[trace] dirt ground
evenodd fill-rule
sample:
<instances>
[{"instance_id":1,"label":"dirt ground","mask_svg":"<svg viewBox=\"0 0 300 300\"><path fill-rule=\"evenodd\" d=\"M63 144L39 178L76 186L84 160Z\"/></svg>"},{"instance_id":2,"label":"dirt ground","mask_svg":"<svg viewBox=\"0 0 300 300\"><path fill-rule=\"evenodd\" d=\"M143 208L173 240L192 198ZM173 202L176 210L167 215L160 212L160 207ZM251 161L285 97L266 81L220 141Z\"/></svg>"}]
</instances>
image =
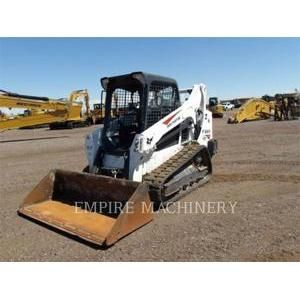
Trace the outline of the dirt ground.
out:
<instances>
[{"instance_id":1,"label":"dirt ground","mask_svg":"<svg viewBox=\"0 0 300 300\"><path fill-rule=\"evenodd\" d=\"M8 131L0 134L0 189L0 261L7 261L300 261L300 121L275 122L270 120L231 125L227 124L225 119L214 119L214 133L219 143L219 151L213 162L213 176L210 182L187 196L169 208L169 213L162 211L155 213L154 221L126 237L107 250L96 249L22 218L15 212L27 193L53 168L81 171L86 164L84 149L84 136L94 128L82 128L70 130L52 131L44 129ZM184 213L180 210L186 203L190 205L201 203L203 211Z\"/></svg>"}]
</instances>

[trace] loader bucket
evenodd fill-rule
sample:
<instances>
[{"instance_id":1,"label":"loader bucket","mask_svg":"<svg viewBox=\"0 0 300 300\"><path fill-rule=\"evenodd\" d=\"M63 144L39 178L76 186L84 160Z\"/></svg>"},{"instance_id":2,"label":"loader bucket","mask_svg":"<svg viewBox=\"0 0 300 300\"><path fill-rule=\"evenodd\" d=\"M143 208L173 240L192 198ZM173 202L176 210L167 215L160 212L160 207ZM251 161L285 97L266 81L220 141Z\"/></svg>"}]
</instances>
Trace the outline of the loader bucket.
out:
<instances>
[{"instance_id":1,"label":"loader bucket","mask_svg":"<svg viewBox=\"0 0 300 300\"><path fill-rule=\"evenodd\" d=\"M108 246L113 244L121 238L149 222L153 219L152 210L147 184L91 174L58 170L53 170L45 177L41 181L24 200L18 211L22 215L37 220L50 226L81 238L98 245Z\"/></svg>"}]
</instances>

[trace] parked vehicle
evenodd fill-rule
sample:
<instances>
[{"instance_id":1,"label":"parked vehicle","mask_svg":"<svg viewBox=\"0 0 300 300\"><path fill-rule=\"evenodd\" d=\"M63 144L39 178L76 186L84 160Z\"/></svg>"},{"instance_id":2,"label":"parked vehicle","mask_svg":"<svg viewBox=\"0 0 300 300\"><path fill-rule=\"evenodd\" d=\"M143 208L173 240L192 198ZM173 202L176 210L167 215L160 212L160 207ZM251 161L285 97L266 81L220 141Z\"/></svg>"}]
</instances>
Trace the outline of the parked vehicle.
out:
<instances>
[{"instance_id":1,"label":"parked vehicle","mask_svg":"<svg viewBox=\"0 0 300 300\"><path fill-rule=\"evenodd\" d=\"M224 110L227 110L225 111L229 110L233 110L234 107L236 107L232 104L228 102L227 102L223 104Z\"/></svg>"},{"instance_id":2,"label":"parked vehicle","mask_svg":"<svg viewBox=\"0 0 300 300\"><path fill-rule=\"evenodd\" d=\"M52 170L26 198L19 209L19 213L98 245L108 246L152 220L151 200L157 205L170 203L177 200L209 180L212 173L212 156L217 152L217 142L213 137L212 114L206 107L208 102L206 88L202 83L194 85L188 99L181 105L177 84L174 79L141 72L102 78L101 83L106 93L104 126L97 128L86 137L86 151L88 165L84 172L74 172L63 170Z\"/></svg>"}]
</instances>

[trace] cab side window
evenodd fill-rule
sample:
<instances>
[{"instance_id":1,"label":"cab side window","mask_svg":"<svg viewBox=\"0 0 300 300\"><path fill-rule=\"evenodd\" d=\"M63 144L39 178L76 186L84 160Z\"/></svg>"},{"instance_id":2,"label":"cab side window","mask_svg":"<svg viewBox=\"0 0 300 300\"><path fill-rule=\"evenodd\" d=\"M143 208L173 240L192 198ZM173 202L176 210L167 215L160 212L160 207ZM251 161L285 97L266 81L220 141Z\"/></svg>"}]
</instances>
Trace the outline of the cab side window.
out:
<instances>
[{"instance_id":1,"label":"cab side window","mask_svg":"<svg viewBox=\"0 0 300 300\"><path fill-rule=\"evenodd\" d=\"M170 113L176 109L180 106L180 102L178 90L176 85L169 84L163 84L160 82L152 82L152 83L149 89L148 96L148 102L146 122L146 128L148 128Z\"/></svg>"}]
</instances>

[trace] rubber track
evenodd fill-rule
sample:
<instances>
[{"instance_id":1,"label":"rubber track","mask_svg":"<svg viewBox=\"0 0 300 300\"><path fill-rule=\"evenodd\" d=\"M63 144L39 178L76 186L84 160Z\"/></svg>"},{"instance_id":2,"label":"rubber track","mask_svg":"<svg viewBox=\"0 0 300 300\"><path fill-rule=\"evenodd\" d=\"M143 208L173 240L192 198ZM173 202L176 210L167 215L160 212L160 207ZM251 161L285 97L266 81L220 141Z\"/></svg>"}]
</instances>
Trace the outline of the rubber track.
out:
<instances>
[{"instance_id":1,"label":"rubber track","mask_svg":"<svg viewBox=\"0 0 300 300\"><path fill-rule=\"evenodd\" d=\"M163 185L168 179L170 177L179 169L187 163L190 159L196 155L203 146L199 145L197 142L193 142L184 146L183 149L166 161L160 166L144 176L143 181L147 182L151 189L151 186L157 189L163 189ZM199 182L195 183L185 191L180 192L179 195L167 200L163 200L164 203L168 203L176 201L202 184L206 183L210 176L208 175Z\"/></svg>"}]
</instances>

